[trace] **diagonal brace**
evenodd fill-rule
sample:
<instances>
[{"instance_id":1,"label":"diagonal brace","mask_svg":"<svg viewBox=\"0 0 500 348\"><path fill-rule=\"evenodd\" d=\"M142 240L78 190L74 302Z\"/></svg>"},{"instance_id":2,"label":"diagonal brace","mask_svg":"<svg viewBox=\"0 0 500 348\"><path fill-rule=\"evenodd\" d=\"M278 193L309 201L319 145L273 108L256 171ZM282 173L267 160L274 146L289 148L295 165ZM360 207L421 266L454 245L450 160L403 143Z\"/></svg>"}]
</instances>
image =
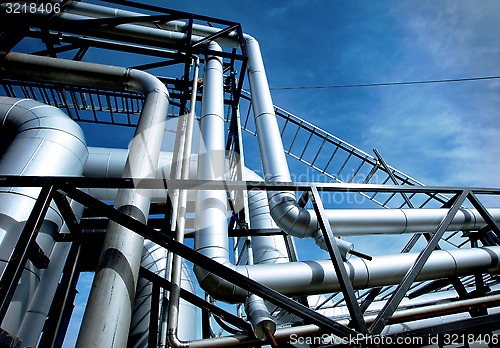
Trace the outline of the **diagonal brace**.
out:
<instances>
[{"instance_id":1,"label":"diagonal brace","mask_svg":"<svg viewBox=\"0 0 500 348\"><path fill-rule=\"evenodd\" d=\"M474 207L478 211L485 221L490 229L499 237L500 237L500 228L496 221L495 220L480 201L478 199L474 193L470 192L468 198L471 203Z\"/></svg>"},{"instance_id":2,"label":"diagonal brace","mask_svg":"<svg viewBox=\"0 0 500 348\"><path fill-rule=\"evenodd\" d=\"M425 248L421 251L412 267L408 271L403 279L391 296L372 324L370 328L371 333L375 335L380 334L391 317L396 310L398 306L424 266L432 252L435 248L465 200L470 193L470 190L464 190L458 197L454 202L451 208L446 216L439 225L437 230L430 240Z\"/></svg>"},{"instance_id":3,"label":"diagonal brace","mask_svg":"<svg viewBox=\"0 0 500 348\"><path fill-rule=\"evenodd\" d=\"M185 245L176 241L169 237L161 234L152 228L133 218L111 207L88 194L66 184L61 184L64 191L69 197L88 207L99 209L107 217L119 224L137 233L170 251L174 252L185 259L199 265L203 265L204 269L217 275L248 291L257 295L290 312L304 319L306 323L314 324L328 332L333 333L340 337L354 337L358 334L349 328L306 307L280 293L245 276L232 269L221 264L197 252Z\"/></svg>"},{"instance_id":4,"label":"diagonal brace","mask_svg":"<svg viewBox=\"0 0 500 348\"><path fill-rule=\"evenodd\" d=\"M35 245L39 230L52 199L54 188L53 186L43 186L39 195L21 233L17 243L4 270L0 280L0 324L7 312L9 305L21 276L33 245Z\"/></svg>"},{"instance_id":5,"label":"diagonal brace","mask_svg":"<svg viewBox=\"0 0 500 348\"><path fill-rule=\"evenodd\" d=\"M323 234L325 239L328 250L341 287L344 298L355 327L359 332L366 333L368 332L366 324L364 321L362 312L357 301L352 284L346 271L338 245L333 236L332 230L327 218L326 213L317 189L315 186L311 186L312 198L313 205Z\"/></svg>"}]
</instances>

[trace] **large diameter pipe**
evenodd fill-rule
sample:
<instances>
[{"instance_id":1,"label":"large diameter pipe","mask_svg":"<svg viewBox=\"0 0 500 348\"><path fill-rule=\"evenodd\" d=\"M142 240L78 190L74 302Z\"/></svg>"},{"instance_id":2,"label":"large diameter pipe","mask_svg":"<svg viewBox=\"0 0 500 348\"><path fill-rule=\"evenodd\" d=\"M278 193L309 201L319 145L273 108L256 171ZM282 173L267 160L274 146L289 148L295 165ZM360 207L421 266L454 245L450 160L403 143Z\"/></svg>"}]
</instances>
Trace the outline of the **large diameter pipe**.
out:
<instances>
[{"instance_id":1,"label":"large diameter pipe","mask_svg":"<svg viewBox=\"0 0 500 348\"><path fill-rule=\"evenodd\" d=\"M80 176L88 154L83 133L79 126L65 114L61 110L30 99L23 99L0 97L0 138L4 149L0 162L0 175L36 176ZM23 227L40 192L40 188L11 188L1 187L0 192L0 230L4 231L0 235L0 270L5 267L5 260L9 259ZM21 279L22 287L18 287L2 325L5 330L16 335L27 310L29 301L34 295L41 272L28 262ZM54 245L54 237L64 223L54 204L51 204L40 229L37 242L46 255L51 255Z\"/></svg>"},{"instance_id":2,"label":"large diameter pipe","mask_svg":"<svg viewBox=\"0 0 500 348\"><path fill-rule=\"evenodd\" d=\"M200 138L198 172L198 178L204 180L220 180L224 179L225 148L223 90L222 58L214 56L208 56L205 69L204 88L202 107L202 113L200 123ZM197 232L195 238L195 250L216 260L225 260L228 253L227 222L227 198L225 190L199 190L197 194L195 228ZM209 48L221 50L219 46L215 43L210 43ZM212 244L214 236L219 236L217 245ZM195 272L199 267L195 266Z\"/></svg>"},{"instance_id":3,"label":"large diameter pipe","mask_svg":"<svg viewBox=\"0 0 500 348\"><path fill-rule=\"evenodd\" d=\"M470 318L469 313L462 313L469 311L471 307L476 306L485 307L489 308L489 314L495 314L500 312L499 303L499 295L492 295L474 299L463 300L419 308L396 311L393 317L395 322L400 322L403 324L389 324L383 331L383 335L393 334L423 328L427 328L445 323L453 324ZM258 339L245 335L235 335L231 336L192 341L187 343L184 347L188 348L229 347L234 347L241 346L245 347L261 343ZM292 339L299 341L306 337L312 340L312 337L319 336L326 333L318 326L311 324L304 325L281 328L276 331L274 338L278 341L283 341L288 342ZM316 338L317 342L323 344L333 344L335 337L330 334L326 334L323 339L319 337ZM370 324L374 320L376 316L364 316L366 324ZM338 321L339 324L348 325L349 319L343 319ZM418 317L423 318L431 318L426 320L417 320ZM337 340L341 343L341 339Z\"/></svg>"},{"instance_id":4,"label":"large diameter pipe","mask_svg":"<svg viewBox=\"0 0 500 348\"><path fill-rule=\"evenodd\" d=\"M137 284L143 238L134 232L114 222L110 222L100 259L100 265L94 278L93 287L91 292L76 347L102 346L111 347L122 347L126 345L131 317L132 302ZM145 95L145 100L127 161L123 177L147 178L156 173L164 126L166 112L168 108L169 98L166 88L160 81L149 74L135 72L129 75L142 85L142 91ZM146 223L149 211L150 197L133 190L120 190L115 204L115 208ZM103 306L108 306L114 310L102 311Z\"/></svg>"},{"instance_id":5,"label":"large diameter pipe","mask_svg":"<svg viewBox=\"0 0 500 348\"><path fill-rule=\"evenodd\" d=\"M260 265L231 267L252 279L289 296L309 295L341 291L339 282L330 260L295 262L280 264L262 264ZM476 273L491 272L498 272L500 268L499 260L500 252L500 247L464 249L441 251L434 251L421 272L417 280L428 280ZM381 286L398 284L416 260L418 253L376 256L370 261L357 258L344 262L346 268L352 281L354 289L363 289ZM249 293L235 286L228 281L207 272L203 273L199 271L197 274L201 287L210 292L214 298L230 302L242 302Z\"/></svg>"},{"instance_id":6,"label":"large diameter pipe","mask_svg":"<svg viewBox=\"0 0 500 348\"><path fill-rule=\"evenodd\" d=\"M27 311L17 335L26 347L35 347L40 339L40 335L46 322L46 319L54 299L55 294L71 247L71 243L59 242L54 245L51 253L49 267L43 271L39 285L30 301ZM71 201L70 204L76 217L79 219L83 213L84 207L75 201ZM60 232L70 232L66 222L61 228Z\"/></svg>"},{"instance_id":7,"label":"large diameter pipe","mask_svg":"<svg viewBox=\"0 0 500 348\"><path fill-rule=\"evenodd\" d=\"M448 213L449 209L330 209L326 211L329 222L335 235L345 237L378 234L398 234L432 232L436 230L440 223ZM121 177L129 150L123 149L116 149L89 147L89 156L84 168L84 176L112 178ZM250 218L256 220L252 223L252 228L278 228L269 214L268 203L262 201L267 199L263 191L252 190L248 193L251 198L252 212ZM454 231L471 231L483 228L487 224L477 209L460 208L447 230ZM172 152L161 152L157 177L169 177L171 168ZM103 200L115 200L117 189L91 188L89 193ZM190 160L190 170L188 179L197 179L197 157L192 156ZM249 169L245 168L245 181L262 181L262 178ZM500 208L491 208L487 210L497 223L500 223ZM166 192L163 190L151 198L156 201L162 201L166 199ZM257 248L254 238L253 247ZM311 216L314 216L314 211L310 211ZM190 200L195 201L194 196ZM262 262L256 260L256 264Z\"/></svg>"},{"instance_id":8,"label":"large diameter pipe","mask_svg":"<svg viewBox=\"0 0 500 348\"><path fill-rule=\"evenodd\" d=\"M164 126L165 116L169 101L168 91L161 81L147 73L132 69L29 55L11 52L4 55L0 60L0 66L3 75L24 79L75 84L82 86L132 91L143 94L145 99L134 137L126 163L123 177L146 178L156 173ZM95 346L122 347L126 345L134 295L137 283L143 241L142 237L118 224L111 222L108 228L98 267L82 324L77 345L81 347ZM134 190L119 190L115 204L116 208L142 221L146 221L149 212L150 198ZM111 310L103 311L103 307Z\"/></svg>"},{"instance_id":9,"label":"large diameter pipe","mask_svg":"<svg viewBox=\"0 0 500 348\"><path fill-rule=\"evenodd\" d=\"M288 167L274 113L274 109L263 62L258 42L248 34L244 35L249 57L249 66L248 71L259 144L267 181L290 181ZM411 222L419 222L419 216L413 221L411 212L402 214L399 219L393 215L389 216L389 220L385 220L383 213L374 217L369 211L365 218L360 217L365 212L351 211L342 216L351 216L356 215L360 224L343 224L349 218L343 219L339 214L331 213L332 230L337 235L341 236L386 233L398 234L403 233L433 231L439 222L435 222L431 228L425 221L420 228L415 226ZM271 213L280 228L293 235L299 237L313 236L321 244L318 222L314 211L308 211L303 209L296 204L294 195L289 192L275 192L270 194L270 201ZM81 3L73 3L68 11L84 16L107 17L140 16L140 13L109 8L96 5ZM152 31L148 34L154 37L166 39L165 35L170 31L180 34L187 32L189 25L181 21L171 21L161 24L162 30ZM201 25L194 24L192 28L194 36L192 41L197 41L201 37L214 34L220 29ZM235 33L231 33L226 37L217 39L218 43L233 47L238 46ZM463 222L474 221L482 223L483 219L476 213L471 220L468 213L464 212ZM384 225L371 223L379 221L390 221L391 229ZM148 26L147 22L138 24L130 30L141 30L136 27ZM452 230L455 222L462 219L460 211L451 226ZM181 39L171 35L167 40L176 40ZM479 226L469 224L471 230ZM408 225L404 220L408 218ZM444 209L440 215L445 214ZM432 218L436 220L436 214ZM368 221L371 216L372 220Z\"/></svg>"},{"instance_id":10,"label":"large diameter pipe","mask_svg":"<svg viewBox=\"0 0 500 348\"><path fill-rule=\"evenodd\" d=\"M244 35L245 43L248 54L248 73L257 134L266 181L271 182L287 182L291 181L290 175L276 118L258 41L249 35ZM290 192L269 192L269 201L271 214L278 226L288 233L299 238L312 237L321 232L315 214L311 214L297 204L294 194ZM120 25L110 29L115 33L137 36L169 41L181 41L187 39L187 25L177 21L158 29L142 25L128 24ZM133 12L114 9L106 9L98 6L85 4L75 4L73 9L67 9L74 14L63 14L64 18L71 19L85 18L85 16L96 17L106 17L135 16L139 14ZM218 29L195 25L196 34L191 37L193 42L199 41L202 37L213 34ZM230 39L221 39L216 41L231 46L238 45L232 34ZM345 254L349 251L350 245L338 241ZM317 240L322 240L318 236Z\"/></svg>"},{"instance_id":11,"label":"large diameter pipe","mask_svg":"<svg viewBox=\"0 0 500 348\"><path fill-rule=\"evenodd\" d=\"M261 264L252 266L233 266L229 260L229 251L219 246L227 244L227 233L217 233L205 235L204 253L217 255L219 262L233 268L243 274L251 275L253 279L278 289L288 295L306 295L339 290L337 279L330 276L335 274L331 262L326 260L294 263L288 263L282 239L259 237L253 243L257 263L270 263L270 265ZM447 209L390 210L375 209L371 210L332 210L332 223L344 219L339 228L352 229L351 225L357 225L358 232L370 233L369 224L373 223L376 229L382 231L384 226L384 220L376 217L378 213L383 214L394 214L390 219L388 215L384 218L399 221L400 222L388 225L387 229L399 232L403 231L434 228L441 215L446 213ZM356 282L354 287L361 288L373 286L394 284L401 276L402 272L394 272L395 278L391 276L392 270L387 270L387 264L398 265L409 268L409 260L414 260L416 254L398 255L375 257L373 261L365 261L354 259L345 264L347 268L354 271ZM443 273L426 274L429 279L442 277L449 273L462 272L468 273L477 267L481 269L494 259L494 255L490 258L485 251L490 249L467 249L454 251L440 251L449 260L443 264L439 258L433 258L429 270L437 264ZM201 285L216 298L232 302L244 301L246 292L235 292L235 287L228 282L198 268ZM275 228L274 222L270 217L265 192L253 190L248 193L251 224L253 228ZM100 175L104 171L109 174L121 172L112 163L121 164L118 155L122 151L97 150L91 148L89 162L92 167L91 174ZM455 227L461 229L468 226L479 215L476 210L468 209L459 212ZM258 181L262 179L248 169L245 174L246 180ZM468 255L474 259L479 254L483 257L466 263L456 263L454 256L458 252L457 260L467 259ZM93 160L93 153L97 153L100 165ZM498 209L489 211L494 215L498 215ZM165 153L165 162L168 163L169 156ZM444 268L447 263L450 267L449 271ZM462 265L472 265L470 270ZM363 216L367 216L367 221L363 222ZM405 223L414 221L415 225ZM391 226L397 226L394 230ZM370 282L366 283L368 277Z\"/></svg>"},{"instance_id":12,"label":"large diameter pipe","mask_svg":"<svg viewBox=\"0 0 500 348\"><path fill-rule=\"evenodd\" d=\"M160 294L154 294L152 290L152 286L151 282L143 278L139 278L136 294L134 302L133 313L130 327L129 340L126 347L133 348L146 348L148 344L150 321L151 305L153 296L157 296ZM150 241L145 240L144 245L141 266L163 278L166 276L165 271L166 267L167 251L163 248ZM154 310L160 310L158 308Z\"/></svg>"}]
</instances>

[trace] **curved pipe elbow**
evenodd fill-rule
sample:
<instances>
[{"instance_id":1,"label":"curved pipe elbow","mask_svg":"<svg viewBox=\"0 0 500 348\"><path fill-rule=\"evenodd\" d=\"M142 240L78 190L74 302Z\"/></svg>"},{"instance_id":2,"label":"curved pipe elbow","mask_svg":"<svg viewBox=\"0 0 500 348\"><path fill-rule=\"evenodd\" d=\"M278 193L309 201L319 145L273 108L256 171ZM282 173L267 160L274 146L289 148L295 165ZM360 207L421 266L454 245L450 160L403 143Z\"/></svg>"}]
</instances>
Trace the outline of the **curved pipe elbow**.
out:
<instances>
[{"instance_id":1,"label":"curved pipe elbow","mask_svg":"<svg viewBox=\"0 0 500 348\"><path fill-rule=\"evenodd\" d=\"M3 52L0 55L0 66L3 74L17 78L25 78L29 80L60 82L90 87L94 88L98 87L132 91L139 93L145 96L150 93L154 92L163 93L169 100L169 94L167 89L163 83L156 77L146 72L128 68L76 61L72 61L56 58L36 56L22 53L12 52L7 53Z\"/></svg>"},{"instance_id":2,"label":"curved pipe elbow","mask_svg":"<svg viewBox=\"0 0 500 348\"><path fill-rule=\"evenodd\" d=\"M132 69L127 69L126 74L129 80L126 84L126 88L131 91L137 92L143 95L147 95L152 92L163 93L169 100L169 93L165 85L156 77L146 72L140 70Z\"/></svg>"},{"instance_id":3,"label":"curved pipe elbow","mask_svg":"<svg viewBox=\"0 0 500 348\"><path fill-rule=\"evenodd\" d=\"M173 328L168 330L167 335L168 342L171 347L178 348L186 348L190 347L190 346L189 342L184 342L179 339L176 329Z\"/></svg>"},{"instance_id":4,"label":"curved pipe elbow","mask_svg":"<svg viewBox=\"0 0 500 348\"><path fill-rule=\"evenodd\" d=\"M9 148L4 154L0 167L4 173L11 172L15 175L61 175L69 175L80 176L88 156L88 150L82 129L60 109L29 99L22 99L6 97L0 97L0 122L2 126L2 135L9 140L25 140L21 146L24 151ZM39 143L36 139L49 142L50 145L45 147L46 151L57 151L59 159L64 158L64 163L50 165L42 162L47 160L50 156L34 156L38 152ZM19 156L26 157L27 162L22 162ZM14 172L16 168L20 168L18 172Z\"/></svg>"},{"instance_id":5,"label":"curved pipe elbow","mask_svg":"<svg viewBox=\"0 0 500 348\"><path fill-rule=\"evenodd\" d=\"M316 217L311 215L307 210L299 206L294 196L291 192L281 192L277 193L271 192L269 195L269 201L270 213L277 225L283 230L291 235L300 238L311 237L319 230L319 226L317 222Z\"/></svg>"},{"instance_id":6,"label":"curved pipe elbow","mask_svg":"<svg viewBox=\"0 0 500 348\"><path fill-rule=\"evenodd\" d=\"M249 292L236 286L229 281L210 272L205 270L201 266L195 265L194 270L195 275L201 288L211 295L214 299L230 303L235 303L242 302L242 300L251 294ZM246 272L246 266L234 266L228 260L224 265L240 273L242 273L243 268Z\"/></svg>"}]
</instances>

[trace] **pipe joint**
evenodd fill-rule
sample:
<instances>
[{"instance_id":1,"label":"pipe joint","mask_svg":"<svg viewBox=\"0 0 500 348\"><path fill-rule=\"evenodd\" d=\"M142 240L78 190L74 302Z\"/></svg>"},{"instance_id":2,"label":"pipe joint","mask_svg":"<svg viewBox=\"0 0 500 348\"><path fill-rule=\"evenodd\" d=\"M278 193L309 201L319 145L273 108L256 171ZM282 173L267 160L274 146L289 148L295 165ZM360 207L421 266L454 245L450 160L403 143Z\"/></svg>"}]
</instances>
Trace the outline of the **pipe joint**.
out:
<instances>
[{"instance_id":1,"label":"pipe joint","mask_svg":"<svg viewBox=\"0 0 500 348\"><path fill-rule=\"evenodd\" d=\"M254 332L255 337L261 340L266 339L266 329L273 336L276 330L276 325L269 312L262 298L261 298L253 294L246 299L245 304L245 310Z\"/></svg>"},{"instance_id":2,"label":"pipe joint","mask_svg":"<svg viewBox=\"0 0 500 348\"><path fill-rule=\"evenodd\" d=\"M126 71L126 75L128 79L127 85L127 89L131 91L137 92L143 95L147 95L153 93L164 94L169 101L170 101L169 93L166 87L159 79L152 75L146 72L139 70L127 68Z\"/></svg>"}]
</instances>

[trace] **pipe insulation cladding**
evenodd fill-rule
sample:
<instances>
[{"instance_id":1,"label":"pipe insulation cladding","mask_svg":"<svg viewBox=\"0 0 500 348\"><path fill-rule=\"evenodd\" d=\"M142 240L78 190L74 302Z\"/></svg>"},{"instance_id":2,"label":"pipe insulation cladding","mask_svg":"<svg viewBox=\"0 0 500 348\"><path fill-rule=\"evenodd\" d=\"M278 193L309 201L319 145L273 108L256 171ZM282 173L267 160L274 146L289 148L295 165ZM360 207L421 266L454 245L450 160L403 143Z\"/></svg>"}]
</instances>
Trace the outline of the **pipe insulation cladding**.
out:
<instances>
[{"instance_id":1,"label":"pipe insulation cladding","mask_svg":"<svg viewBox=\"0 0 500 348\"><path fill-rule=\"evenodd\" d=\"M436 230L440 223L450 210L443 208L410 209L398 208L396 209L327 209L326 211L329 223L335 235L343 237L356 236L419 233L432 232ZM94 147L89 147L89 157L84 169L84 176L110 178L121 177L128 153L128 149L114 149ZM447 230L452 231L471 231L480 229L486 226L486 222L476 209L466 208L460 208ZM256 197L250 203L255 215L262 219L270 219L268 203L262 200L266 198L264 191L252 190L248 194ZM172 157L172 153L161 151L157 177L169 177ZM115 200L117 189L97 188L91 188L90 193L101 200ZM198 154L190 157L190 170L189 179L197 179ZM244 168L244 181L262 181L262 178L250 169ZM166 193L163 189L151 195L152 200L157 202L166 200ZM489 208L488 211L495 221L500 224L500 208ZM189 201L194 203L196 199L191 189ZM266 228L276 228L276 224L269 223ZM260 208L268 210L258 212ZM311 211L311 216L315 211Z\"/></svg>"},{"instance_id":2,"label":"pipe insulation cladding","mask_svg":"<svg viewBox=\"0 0 500 348\"><path fill-rule=\"evenodd\" d=\"M290 295L308 295L340 290L331 261L327 260L308 261L295 263L284 262L288 258L282 251L282 238L257 237L258 243L253 245L257 265L236 266L231 264L227 247L220 247L227 244L227 224L224 233L207 234L203 243L204 249L213 250L220 262L257 281ZM383 232L385 227L389 233L403 233L413 231L433 231L449 209L340 209L327 211L331 221L332 228L336 228L341 236L344 231L346 235L359 234L368 235L372 233L378 234ZM392 269L383 271L389 265L400 265L407 270L412 263L407 260L415 260L416 254L396 254L387 256L377 256L371 261L352 259L346 263L346 269L353 271L350 276L356 280L355 285L358 289L374 286L396 284L396 279L400 279L401 274L397 272L392 273ZM89 160L84 173L91 176L113 177L121 174L127 150L90 148ZM232 302L243 302L247 294L243 291L239 291L227 281L199 269L201 283L205 290L217 299ZM250 220L252 228L276 228L270 216L265 192L252 189L249 193ZM465 263L457 263L451 259L443 266L440 261L450 253L460 259L468 259L467 254L488 256L483 249L466 249L460 250L433 252L441 257L431 257L433 264L428 270L439 267L440 272L425 275L426 279L446 276L446 265L453 266L448 276L456 273L467 274L472 270L462 270L457 267ZM478 228L486 225L475 209L461 209L453 221L452 227L457 229ZM171 153L161 153L159 168L168 177ZM482 265L471 263L472 267L484 270L490 261L496 270L495 262L496 250L491 258L487 257ZM244 179L248 181L260 181L263 179L247 168ZM196 178L197 166L193 157L190 178ZM488 211L500 222L500 209L492 209ZM264 264L270 260L277 260L278 263ZM155 199L165 199L165 197L155 197ZM97 194L102 191L93 191Z\"/></svg>"},{"instance_id":3,"label":"pipe insulation cladding","mask_svg":"<svg viewBox=\"0 0 500 348\"><path fill-rule=\"evenodd\" d=\"M259 45L256 39L245 33L244 37L248 58L248 74L258 140L262 159L265 179L268 182L291 182L290 175L281 140L281 136L279 131ZM315 215L298 205L293 192L269 192L268 196L271 215L281 229L298 238L312 237L323 246L319 224ZM137 37L145 37L160 41L173 42L183 42L190 37L193 43L201 40L205 37L217 33L218 29L196 24L192 26L194 35L188 36L187 31L188 25L180 21L175 21L162 24L159 29L141 24L121 24L112 28L98 29L118 35L131 35ZM67 12L59 16L69 21L90 18L137 16L142 14L133 12L107 8L102 6L81 3L69 5ZM231 47L240 45L232 32L228 37L217 38L213 44L221 44ZM345 258L353 245L340 239L336 240Z\"/></svg>"},{"instance_id":4,"label":"pipe insulation cladding","mask_svg":"<svg viewBox=\"0 0 500 348\"><path fill-rule=\"evenodd\" d=\"M156 172L163 134L165 120L169 103L169 94L164 84L154 76L145 72L133 69L89 63L10 52L0 56L1 75L22 79L50 82L56 82L83 86L141 93L145 98L129 154L125 166L123 177L145 178ZM85 313L77 343L78 347L100 346L111 347L124 347L127 341L143 246L143 238L132 231L112 221L108 227L99 263ZM149 213L150 197L142 195L136 190L118 190L115 208L140 220L145 222ZM110 308L106 312L101 308Z\"/></svg>"},{"instance_id":5,"label":"pipe insulation cladding","mask_svg":"<svg viewBox=\"0 0 500 348\"><path fill-rule=\"evenodd\" d=\"M0 97L0 136L1 142L0 175L39 176L81 176L88 154L83 132L78 125L59 109L33 100ZM27 219L40 192L40 188L10 188L0 187L0 266L2 271L13 250L23 226ZM29 261L19 283L23 284L18 288L1 327L11 333L17 334L26 313L30 299L34 296L40 276L52 273L51 267L58 267L54 262L49 263L49 268L42 272L33 267ZM37 242L46 255L51 255L54 245L54 237L64 223L55 205L51 204L42 224L38 237ZM54 278L59 279L57 273Z\"/></svg>"},{"instance_id":6,"label":"pipe insulation cladding","mask_svg":"<svg viewBox=\"0 0 500 348\"><path fill-rule=\"evenodd\" d=\"M130 150L118 171L119 176L140 178L157 177L164 118L169 104L169 97L165 86L153 76L138 70L11 53L0 55L1 75L18 78L138 92L145 96L145 102ZM341 291L336 273L330 260L283 262L282 246L265 243L262 236L261 249L274 248L271 253L257 253L256 265L234 266L229 259L227 224L227 199L225 191L198 190L196 202L195 249L254 280L289 296L311 295ZM106 234L105 244L77 344L78 347L125 347L129 333L132 305L136 295L138 271L144 245L142 237L112 222ZM248 62L248 72L256 129L266 182L290 182L291 179L258 42L252 36L244 35ZM448 209L425 209L363 210L327 210L327 217L336 236L433 232L447 213ZM201 124L201 131L207 154L199 157L198 178L223 181L224 175L224 101L222 59L216 55L206 58ZM264 193L260 191L248 195L252 228L279 228L296 237L313 237L322 244L316 214L299 206L294 193L289 191ZM500 269L500 247L477 248L433 251L416 280L426 280L486 272L497 273ZM398 284L415 262L419 254L398 254L374 257L371 261L355 258L343 263L356 290ZM142 38L165 42L183 42L189 38L194 42L217 33L220 29L174 21L156 25L140 23L93 27L93 33L124 38ZM243 302L252 295L195 264L195 270L200 286L215 298L229 302ZM2 196L17 197L16 210L27 211L36 196L13 190L6 192L0 191L0 231L6 224L0 244L0 254L13 237L11 226L26 218L10 210ZM120 190L116 193L108 191L115 201L115 208L146 223L152 198L134 190ZM93 18L135 16L140 14L71 1L65 9L74 13L61 13L59 19L67 21L69 27L73 20ZM459 209L449 229L473 230L482 228L486 223L474 209ZM51 237L60 226L61 217L51 208L39 237L42 248L51 247ZM214 51L221 50L218 44L234 47L238 45L233 32L224 37L220 37L208 47ZM38 155L39 148L34 145L33 156L27 155L27 163L52 160L49 155ZM80 175L85 159L78 166L54 175ZM141 322L136 326L138 340L142 340L146 332L147 322ZM30 170L21 165L14 175L30 175ZM17 136L6 150L6 158L18 142ZM496 221L500 221L500 209L489 211ZM259 180L249 170L246 177ZM36 144L37 134L30 138L30 143ZM163 260L163 250L154 260ZM139 316L148 308L141 306ZM155 267L161 274L163 266ZM2 158L0 174L4 171ZM46 133L43 127L36 132ZM37 280L30 275L29 282ZM49 175L38 172L32 175ZM11 325L19 325L12 319Z\"/></svg>"}]
</instances>

